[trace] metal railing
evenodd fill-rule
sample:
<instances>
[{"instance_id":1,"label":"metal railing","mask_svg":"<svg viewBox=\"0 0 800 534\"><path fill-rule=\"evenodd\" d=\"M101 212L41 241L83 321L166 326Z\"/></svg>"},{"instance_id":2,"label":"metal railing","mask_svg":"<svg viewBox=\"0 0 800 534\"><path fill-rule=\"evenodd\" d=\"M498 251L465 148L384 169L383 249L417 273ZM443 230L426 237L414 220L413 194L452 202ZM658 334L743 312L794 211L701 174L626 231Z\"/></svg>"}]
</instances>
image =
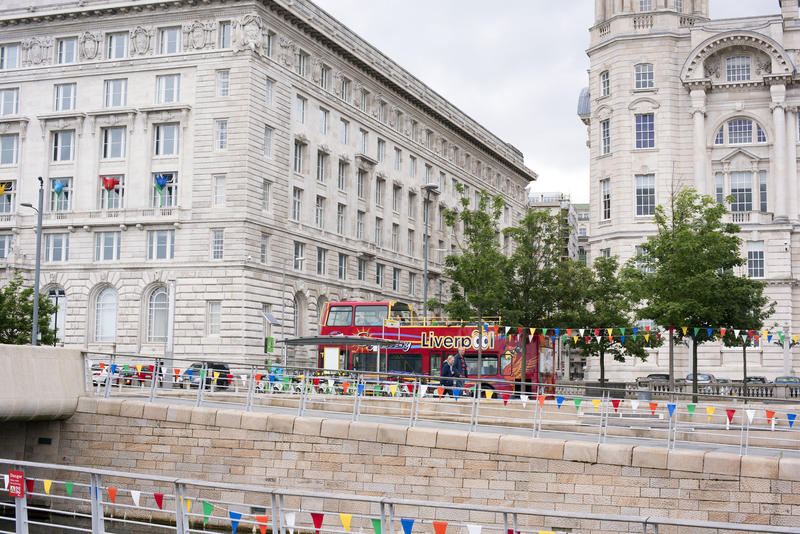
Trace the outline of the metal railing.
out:
<instances>
[{"instance_id":1,"label":"metal railing","mask_svg":"<svg viewBox=\"0 0 800 534\"><path fill-rule=\"evenodd\" d=\"M235 484L61 465L0 459L1 464L17 474L22 495L8 498L5 492L0 499L0 533L28 534L31 529L58 528L67 531L97 534L124 529L134 532L144 529L185 534L194 532L267 531L277 534L296 531L340 534L353 531L392 534L398 532L425 531L464 527L471 533L504 534L553 533L562 528L570 532L596 533L622 530L657 534L659 527L681 527L718 533L728 531L800 534L800 528L659 517L489 506L474 504L439 502ZM469 517L477 511L484 520L479 522L433 520L429 518Z\"/></svg>"}]
</instances>

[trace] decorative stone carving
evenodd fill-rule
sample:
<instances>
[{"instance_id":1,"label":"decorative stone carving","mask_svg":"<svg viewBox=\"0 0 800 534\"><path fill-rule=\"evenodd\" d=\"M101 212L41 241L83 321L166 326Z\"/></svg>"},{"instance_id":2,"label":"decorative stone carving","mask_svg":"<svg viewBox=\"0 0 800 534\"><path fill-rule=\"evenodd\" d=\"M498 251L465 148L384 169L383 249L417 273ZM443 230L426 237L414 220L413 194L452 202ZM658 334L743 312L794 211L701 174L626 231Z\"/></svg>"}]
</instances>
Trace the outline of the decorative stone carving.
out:
<instances>
[{"instance_id":1,"label":"decorative stone carving","mask_svg":"<svg viewBox=\"0 0 800 534\"><path fill-rule=\"evenodd\" d=\"M333 80L333 85L332 92L337 96L341 98L342 97L341 90L341 83L342 75L341 71L334 71Z\"/></svg>"},{"instance_id":2,"label":"decorative stone carving","mask_svg":"<svg viewBox=\"0 0 800 534\"><path fill-rule=\"evenodd\" d=\"M198 21L184 24L182 29L184 36L185 48L192 50L200 50L212 47L213 43L213 33L215 25L212 21L202 22Z\"/></svg>"},{"instance_id":3,"label":"decorative stone carving","mask_svg":"<svg viewBox=\"0 0 800 534\"><path fill-rule=\"evenodd\" d=\"M718 79L720 76L720 66L718 62L706 62L704 65L704 73L705 77L709 78L714 77Z\"/></svg>"},{"instance_id":4,"label":"decorative stone carving","mask_svg":"<svg viewBox=\"0 0 800 534\"><path fill-rule=\"evenodd\" d=\"M294 65L294 60L296 52L296 44L292 41L281 37L279 41L280 50L279 57L279 62L289 69L292 69Z\"/></svg>"},{"instance_id":5,"label":"decorative stone carving","mask_svg":"<svg viewBox=\"0 0 800 534\"><path fill-rule=\"evenodd\" d=\"M355 81L353 85L354 85L353 90L353 105L358 107L360 104L360 100L362 85L359 81Z\"/></svg>"},{"instance_id":6,"label":"decorative stone carving","mask_svg":"<svg viewBox=\"0 0 800 534\"><path fill-rule=\"evenodd\" d=\"M246 15L241 18L234 21L233 28L233 50L238 53L245 50L249 50L254 53L264 54L264 25L261 17L254 15Z\"/></svg>"},{"instance_id":7,"label":"decorative stone carving","mask_svg":"<svg viewBox=\"0 0 800 534\"><path fill-rule=\"evenodd\" d=\"M321 74L322 68L323 63L321 59L315 56L312 61L311 77L314 83L319 84L321 78Z\"/></svg>"},{"instance_id":8,"label":"decorative stone carving","mask_svg":"<svg viewBox=\"0 0 800 534\"><path fill-rule=\"evenodd\" d=\"M22 41L21 45L25 55L23 62L23 66L50 64L52 57L51 50L53 46L53 38L46 38L33 37Z\"/></svg>"},{"instance_id":9,"label":"decorative stone carving","mask_svg":"<svg viewBox=\"0 0 800 534\"><path fill-rule=\"evenodd\" d=\"M85 60L102 59L101 35L99 33L85 32L79 36L79 45L78 50L80 59Z\"/></svg>"},{"instance_id":10,"label":"decorative stone carving","mask_svg":"<svg viewBox=\"0 0 800 534\"><path fill-rule=\"evenodd\" d=\"M154 34L153 30L150 28L145 28L141 26L137 26L131 34L131 55L147 55L151 50Z\"/></svg>"},{"instance_id":11,"label":"decorative stone carving","mask_svg":"<svg viewBox=\"0 0 800 534\"><path fill-rule=\"evenodd\" d=\"M772 63L769 58L765 58L763 62L757 62L756 73L760 75L771 74L772 72Z\"/></svg>"}]
</instances>

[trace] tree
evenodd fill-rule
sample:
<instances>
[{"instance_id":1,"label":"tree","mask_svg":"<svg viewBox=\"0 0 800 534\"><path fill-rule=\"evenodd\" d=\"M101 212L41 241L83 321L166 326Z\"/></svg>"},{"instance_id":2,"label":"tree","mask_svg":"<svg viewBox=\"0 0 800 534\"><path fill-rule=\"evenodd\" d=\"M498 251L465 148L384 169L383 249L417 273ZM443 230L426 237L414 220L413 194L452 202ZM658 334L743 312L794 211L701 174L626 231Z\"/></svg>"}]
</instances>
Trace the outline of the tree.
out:
<instances>
[{"instance_id":1,"label":"tree","mask_svg":"<svg viewBox=\"0 0 800 534\"><path fill-rule=\"evenodd\" d=\"M696 403L697 385L697 345L712 339L706 335L707 330L733 323L743 317L758 318L767 313L763 308L765 302L758 287L735 275L734 268L741 266L745 261L740 255L739 226L721 222L727 207L716 202L709 196L701 196L691 187L672 195L668 211L662 205L656 208L655 219L657 233L642 245L643 254L636 260L646 268L638 270L629 265L627 273L638 280L638 298L642 304L637 313L640 319L651 319L670 328L688 326L674 330L678 338L692 337L692 389ZM670 387L674 388L673 364L670 356Z\"/></svg>"},{"instance_id":2,"label":"tree","mask_svg":"<svg viewBox=\"0 0 800 534\"><path fill-rule=\"evenodd\" d=\"M462 194L461 209L448 210L444 213L446 224L452 228L463 223L463 238L455 237L459 254L447 256L445 262L445 275L453 281L451 288L451 299L444 308L453 317L467 320L477 315L479 332L484 332L483 319L488 316L499 315L506 286L503 274L506 260L500 249L498 222L505 203L500 195L490 196L485 189L480 191L477 206L473 209L469 209L469 199L464 193L463 185L457 184L457 190ZM482 375L482 343L478 343L478 380Z\"/></svg>"},{"instance_id":3,"label":"tree","mask_svg":"<svg viewBox=\"0 0 800 534\"><path fill-rule=\"evenodd\" d=\"M0 343L22 345L31 343L33 308L33 288L24 286L21 272L16 272L14 278L7 283L0 291ZM39 294L38 327L40 335L39 343L45 345L52 344L55 340L55 333L50 327L51 316L55 313L55 305L44 295Z\"/></svg>"}]
</instances>

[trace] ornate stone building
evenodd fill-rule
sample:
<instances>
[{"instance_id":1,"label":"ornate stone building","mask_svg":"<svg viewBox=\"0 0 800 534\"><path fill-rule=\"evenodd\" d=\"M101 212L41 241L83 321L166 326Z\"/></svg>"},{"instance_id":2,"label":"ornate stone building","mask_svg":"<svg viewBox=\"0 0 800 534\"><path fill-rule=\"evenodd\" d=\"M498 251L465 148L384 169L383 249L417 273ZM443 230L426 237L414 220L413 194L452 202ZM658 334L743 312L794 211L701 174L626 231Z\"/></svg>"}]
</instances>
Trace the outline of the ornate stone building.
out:
<instances>
[{"instance_id":1,"label":"ornate stone building","mask_svg":"<svg viewBox=\"0 0 800 534\"><path fill-rule=\"evenodd\" d=\"M499 139L308 0L89 0L30 3L11 0L0 11L0 280L5 281L18 269L31 281L35 255L36 216L24 203L37 204L38 176L43 178L42 292L60 300L56 324L63 343L95 350L162 355L173 323L175 356L228 358L263 357L265 337L313 334L322 303L342 298L407 300L421 308L425 211L430 212L430 294L435 296L444 256L454 249L454 237L443 225L441 210L456 204L455 181L467 186L469 195L482 188L504 195L510 204L508 222L525 210L527 184L537 176L524 165L522 153ZM429 197L424 184L437 184L440 190ZM271 316L284 326L270 325Z\"/></svg>"},{"instance_id":2,"label":"ornate stone building","mask_svg":"<svg viewBox=\"0 0 800 534\"><path fill-rule=\"evenodd\" d=\"M577 111L589 130L591 165L590 255L618 255L623 262L637 254L637 247L654 233L654 206L667 203L671 193L688 185L723 202L728 195L734 196L727 219L741 225L742 253L748 262L741 273L767 281L767 294L777 302L776 312L764 327L800 334L798 251L800 247L800 205L798 201L798 107L800 103L800 75L796 69L800 47L800 23L797 0L781 0L779 15L710 21L707 0L595 0L595 24L590 30L590 87L582 91ZM774 341L750 351L749 374L774 376L800 372L800 358L787 346L775 345ZM741 377L741 349L727 349L709 342L700 346L699 370L733 378ZM611 364L611 378L628 378L666 369L667 357L665 348L644 364ZM690 372L689 349L678 351L677 374Z\"/></svg>"}]
</instances>

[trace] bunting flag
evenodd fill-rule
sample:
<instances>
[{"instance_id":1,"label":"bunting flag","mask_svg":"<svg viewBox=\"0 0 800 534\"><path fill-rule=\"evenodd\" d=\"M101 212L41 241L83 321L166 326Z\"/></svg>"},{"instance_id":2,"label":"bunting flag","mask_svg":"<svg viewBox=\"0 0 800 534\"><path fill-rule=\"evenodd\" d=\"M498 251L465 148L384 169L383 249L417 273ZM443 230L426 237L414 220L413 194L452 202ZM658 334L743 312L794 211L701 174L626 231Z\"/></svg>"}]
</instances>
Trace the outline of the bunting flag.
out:
<instances>
[{"instance_id":1,"label":"bunting flag","mask_svg":"<svg viewBox=\"0 0 800 534\"><path fill-rule=\"evenodd\" d=\"M796 334L795 333L792 337L795 344L798 342L798 335Z\"/></svg>"},{"instance_id":2,"label":"bunting flag","mask_svg":"<svg viewBox=\"0 0 800 534\"><path fill-rule=\"evenodd\" d=\"M320 383L320 379L317 377L316 377L312 379L312 384L313 382L314 387L318 387ZM259 376L258 374L257 376Z\"/></svg>"},{"instance_id":3,"label":"bunting flag","mask_svg":"<svg viewBox=\"0 0 800 534\"><path fill-rule=\"evenodd\" d=\"M712 338L712 328L707 328L707 337Z\"/></svg>"},{"instance_id":4,"label":"bunting flag","mask_svg":"<svg viewBox=\"0 0 800 534\"><path fill-rule=\"evenodd\" d=\"M523 407L524 409L526 406L526 404L529 398L528 395L520 395L520 399Z\"/></svg>"},{"instance_id":5,"label":"bunting flag","mask_svg":"<svg viewBox=\"0 0 800 534\"><path fill-rule=\"evenodd\" d=\"M405 534L411 534L413 526L415 520L413 519L409 519L403 518L402 520L401 518L401 523L404 533Z\"/></svg>"},{"instance_id":6,"label":"bunting flag","mask_svg":"<svg viewBox=\"0 0 800 534\"><path fill-rule=\"evenodd\" d=\"M600 399L592 399L592 402L595 412L598 412L598 408L600 404Z\"/></svg>"},{"instance_id":7,"label":"bunting flag","mask_svg":"<svg viewBox=\"0 0 800 534\"><path fill-rule=\"evenodd\" d=\"M468 532L468 534L481 534L482 526L480 525L468 524L467 526Z\"/></svg>"},{"instance_id":8,"label":"bunting flag","mask_svg":"<svg viewBox=\"0 0 800 534\"><path fill-rule=\"evenodd\" d=\"M646 342L649 342L649 336L650 338L649 334L645 334L644 337Z\"/></svg>"},{"instance_id":9,"label":"bunting flag","mask_svg":"<svg viewBox=\"0 0 800 534\"><path fill-rule=\"evenodd\" d=\"M364 392L365 386L365 384L358 384L357 390L358 392L358 396L362 396Z\"/></svg>"},{"instance_id":10,"label":"bunting flag","mask_svg":"<svg viewBox=\"0 0 800 534\"><path fill-rule=\"evenodd\" d=\"M4 485L4 490L8 490L9 480L9 475L3 475Z\"/></svg>"},{"instance_id":11,"label":"bunting flag","mask_svg":"<svg viewBox=\"0 0 800 534\"><path fill-rule=\"evenodd\" d=\"M771 341L773 336L772 334L768 334L767 337L767 342L770 343L771 343Z\"/></svg>"},{"instance_id":12,"label":"bunting flag","mask_svg":"<svg viewBox=\"0 0 800 534\"><path fill-rule=\"evenodd\" d=\"M372 518L371 520L374 532L374 534L381 534L382 532L382 526L381 521L380 519Z\"/></svg>"},{"instance_id":13,"label":"bunting flag","mask_svg":"<svg viewBox=\"0 0 800 534\"><path fill-rule=\"evenodd\" d=\"M159 493L154 493L154 497L157 505L159 509L162 509L163 505L163 501L164 495Z\"/></svg>"},{"instance_id":14,"label":"bunting flag","mask_svg":"<svg viewBox=\"0 0 800 534\"><path fill-rule=\"evenodd\" d=\"M681 328L684 336L686 336L688 328L689 327L683 326Z\"/></svg>"},{"instance_id":15,"label":"bunting flag","mask_svg":"<svg viewBox=\"0 0 800 534\"><path fill-rule=\"evenodd\" d=\"M652 402L650 402L649 404L650 412L651 410L651 415L655 415L655 413L658 407L658 403Z\"/></svg>"},{"instance_id":16,"label":"bunting flag","mask_svg":"<svg viewBox=\"0 0 800 534\"><path fill-rule=\"evenodd\" d=\"M536 331L536 330L535 326L534 328L530 328L529 330L531 335L534 335Z\"/></svg>"},{"instance_id":17,"label":"bunting flag","mask_svg":"<svg viewBox=\"0 0 800 534\"><path fill-rule=\"evenodd\" d=\"M790 428L792 428L793 424L794 423L796 418L796 414L791 413L787 413L787 418L789 425Z\"/></svg>"},{"instance_id":18,"label":"bunting flag","mask_svg":"<svg viewBox=\"0 0 800 534\"><path fill-rule=\"evenodd\" d=\"M444 393L445 389L444 387L440 387L436 389L439 399L441 399Z\"/></svg>"},{"instance_id":19,"label":"bunting flag","mask_svg":"<svg viewBox=\"0 0 800 534\"><path fill-rule=\"evenodd\" d=\"M116 495L118 490L117 488L113 487L108 487L107 490L109 495L110 503L115 504Z\"/></svg>"},{"instance_id":20,"label":"bunting flag","mask_svg":"<svg viewBox=\"0 0 800 534\"><path fill-rule=\"evenodd\" d=\"M693 417L694 411L695 413L696 405L694 404L688 404L687 406L687 410L690 416L690 418Z\"/></svg>"},{"instance_id":21,"label":"bunting flag","mask_svg":"<svg viewBox=\"0 0 800 534\"><path fill-rule=\"evenodd\" d=\"M214 384L216 384L220 375L220 372L218 371L214 371L213 374L213 380Z\"/></svg>"},{"instance_id":22,"label":"bunting flag","mask_svg":"<svg viewBox=\"0 0 800 534\"><path fill-rule=\"evenodd\" d=\"M269 516L265 515L261 516L257 515L256 519L259 528L260 534L266 534L266 532L269 520ZM349 520L348 522L348 533L349 531Z\"/></svg>"},{"instance_id":23,"label":"bunting flag","mask_svg":"<svg viewBox=\"0 0 800 534\"><path fill-rule=\"evenodd\" d=\"M748 336L751 338L755 337L754 336L754 330L748 330Z\"/></svg>"},{"instance_id":24,"label":"bunting flag","mask_svg":"<svg viewBox=\"0 0 800 534\"><path fill-rule=\"evenodd\" d=\"M739 337L740 329L735 329L733 330L734 334L734 337L737 338Z\"/></svg>"},{"instance_id":25,"label":"bunting flag","mask_svg":"<svg viewBox=\"0 0 800 534\"><path fill-rule=\"evenodd\" d=\"M349 382L343 382L342 385L343 395L347 395L349 390L350 384Z\"/></svg>"},{"instance_id":26,"label":"bunting flag","mask_svg":"<svg viewBox=\"0 0 800 534\"><path fill-rule=\"evenodd\" d=\"M48 480L46 478L43 482L45 493L49 495L52 483L52 480Z\"/></svg>"},{"instance_id":27,"label":"bunting flag","mask_svg":"<svg viewBox=\"0 0 800 534\"><path fill-rule=\"evenodd\" d=\"M72 497L73 490L74 484L73 482L65 482L65 489L68 497Z\"/></svg>"},{"instance_id":28,"label":"bunting flag","mask_svg":"<svg viewBox=\"0 0 800 534\"><path fill-rule=\"evenodd\" d=\"M546 397L545 395L538 395L537 398L538 403L540 407L543 407Z\"/></svg>"},{"instance_id":29,"label":"bunting flag","mask_svg":"<svg viewBox=\"0 0 800 534\"><path fill-rule=\"evenodd\" d=\"M726 328L720 328L720 338L724 337L727 330Z\"/></svg>"},{"instance_id":30,"label":"bunting flag","mask_svg":"<svg viewBox=\"0 0 800 534\"><path fill-rule=\"evenodd\" d=\"M398 386L396 384L389 386L389 390L392 397L396 396Z\"/></svg>"},{"instance_id":31,"label":"bunting flag","mask_svg":"<svg viewBox=\"0 0 800 534\"><path fill-rule=\"evenodd\" d=\"M708 420L709 422L711 419L711 418L715 411L715 407L711 406L709 406L705 408L707 414Z\"/></svg>"},{"instance_id":32,"label":"bunting flag","mask_svg":"<svg viewBox=\"0 0 800 534\"><path fill-rule=\"evenodd\" d=\"M35 480L31 478L26 478L25 481L28 494L32 493L34 488L35 482Z\"/></svg>"},{"instance_id":33,"label":"bunting flag","mask_svg":"<svg viewBox=\"0 0 800 534\"><path fill-rule=\"evenodd\" d=\"M621 343L625 344L625 340L626 336L624 335L619 336L621 337Z\"/></svg>"},{"instance_id":34,"label":"bunting flag","mask_svg":"<svg viewBox=\"0 0 800 534\"><path fill-rule=\"evenodd\" d=\"M699 327L696 327L692 330L694 330L694 332L692 336L693 339L696 338L700 329Z\"/></svg>"},{"instance_id":35,"label":"bunting flag","mask_svg":"<svg viewBox=\"0 0 800 534\"><path fill-rule=\"evenodd\" d=\"M137 372L141 373L142 369L142 365L141 364L137 364L136 366Z\"/></svg>"},{"instance_id":36,"label":"bunting flag","mask_svg":"<svg viewBox=\"0 0 800 534\"><path fill-rule=\"evenodd\" d=\"M620 399L613 399L612 398L611 403L616 414L618 412L618 408L620 404Z\"/></svg>"},{"instance_id":37,"label":"bunting flag","mask_svg":"<svg viewBox=\"0 0 800 534\"><path fill-rule=\"evenodd\" d=\"M284 514L284 517L286 525L290 532L290 534L294 534L296 513L294 512L288 512Z\"/></svg>"},{"instance_id":38,"label":"bunting flag","mask_svg":"<svg viewBox=\"0 0 800 534\"><path fill-rule=\"evenodd\" d=\"M433 525L435 534L445 534L448 523L447 522L437 521L433 521Z\"/></svg>"},{"instance_id":39,"label":"bunting flag","mask_svg":"<svg viewBox=\"0 0 800 534\"><path fill-rule=\"evenodd\" d=\"M427 391L428 387L427 385L420 385L419 390L419 397L424 397Z\"/></svg>"},{"instance_id":40,"label":"bunting flag","mask_svg":"<svg viewBox=\"0 0 800 534\"><path fill-rule=\"evenodd\" d=\"M775 411L767 410L766 411L766 418L768 423L772 423L771 422L776 413Z\"/></svg>"},{"instance_id":41,"label":"bunting flag","mask_svg":"<svg viewBox=\"0 0 800 534\"><path fill-rule=\"evenodd\" d=\"M339 516L342 525L346 532L350 532L350 528L352 516L352 514L340 513Z\"/></svg>"},{"instance_id":42,"label":"bunting flag","mask_svg":"<svg viewBox=\"0 0 800 534\"><path fill-rule=\"evenodd\" d=\"M579 338L576 334L574 337L573 335L573 342L577 344Z\"/></svg>"},{"instance_id":43,"label":"bunting flag","mask_svg":"<svg viewBox=\"0 0 800 534\"><path fill-rule=\"evenodd\" d=\"M745 410L749 423L752 424L755 415L755 411L756 410L750 409Z\"/></svg>"},{"instance_id":44,"label":"bunting flag","mask_svg":"<svg viewBox=\"0 0 800 534\"><path fill-rule=\"evenodd\" d=\"M595 337L600 338L600 329L596 328L595 330L594 328L594 333Z\"/></svg>"},{"instance_id":45,"label":"bunting flag","mask_svg":"<svg viewBox=\"0 0 800 534\"><path fill-rule=\"evenodd\" d=\"M567 333L567 337L572 337L572 329L568 329L570 328L566 329Z\"/></svg>"},{"instance_id":46,"label":"bunting flag","mask_svg":"<svg viewBox=\"0 0 800 534\"><path fill-rule=\"evenodd\" d=\"M324 518L324 514L322 513L310 513L312 519L316 534L319 534L320 529Z\"/></svg>"},{"instance_id":47,"label":"bunting flag","mask_svg":"<svg viewBox=\"0 0 800 534\"><path fill-rule=\"evenodd\" d=\"M484 392L486 400L487 400L491 399L494 394L494 391L492 390L485 390Z\"/></svg>"},{"instance_id":48,"label":"bunting flag","mask_svg":"<svg viewBox=\"0 0 800 534\"><path fill-rule=\"evenodd\" d=\"M726 413L728 421L728 423L732 423L732 420L734 415L736 411L735 409L726 409Z\"/></svg>"},{"instance_id":49,"label":"bunting flag","mask_svg":"<svg viewBox=\"0 0 800 534\"><path fill-rule=\"evenodd\" d=\"M557 408L560 409L562 404L564 400L564 397L562 396L557 396L556 399L557 404Z\"/></svg>"},{"instance_id":50,"label":"bunting flag","mask_svg":"<svg viewBox=\"0 0 800 534\"><path fill-rule=\"evenodd\" d=\"M130 490L131 496L134 503L136 507L140 507L140 496L141 492L139 491L134 490Z\"/></svg>"},{"instance_id":51,"label":"bunting flag","mask_svg":"<svg viewBox=\"0 0 800 534\"><path fill-rule=\"evenodd\" d=\"M667 406L670 418L672 417L676 408L676 404L672 403L671 403L667 405Z\"/></svg>"},{"instance_id":52,"label":"bunting flag","mask_svg":"<svg viewBox=\"0 0 800 534\"><path fill-rule=\"evenodd\" d=\"M459 399L461 393L461 389L459 388L453 388L452 392L455 399L458 400L458 397Z\"/></svg>"},{"instance_id":53,"label":"bunting flag","mask_svg":"<svg viewBox=\"0 0 800 534\"><path fill-rule=\"evenodd\" d=\"M638 408L640 401L638 400L631 400L631 406L633 411L639 410L638 409Z\"/></svg>"},{"instance_id":54,"label":"bunting flag","mask_svg":"<svg viewBox=\"0 0 800 534\"><path fill-rule=\"evenodd\" d=\"M746 343L747 341L747 336L748 338L747 334L742 334L742 339L743 343Z\"/></svg>"},{"instance_id":55,"label":"bunting flag","mask_svg":"<svg viewBox=\"0 0 800 534\"><path fill-rule=\"evenodd\" d=\"M504 335L506 335L507 337L509 330L510 332L511 327L507 326L505 328Z\"/></svg>"},{"instance_id":56,"label":"bunting flag","mask_svg":"<svg viewBox=\"0 0 800 534\"><path fill-rule=\"evenodd\" d=\"M575 398L574 401L576 412L579 410L579 407L582 401L582 399L580 398Z\"/></svg>"},{"instance_id":57,"label":"bunting flag","mask_svg":"<svg viewBox=\"0 0 800 534\"><path fill-rule=\"evenodd\" d=\"M784 333L780 330L778 330L777 333L782 344L784 341Z\"/></svg>"},{"instance_id":58,"label":"bunting flag","mask_svg":"<svg viewBox=\"0 0 800 534\"><path fill-rule=\"evenodd\" d=\"M192 499L185 499L186 505L186 513L189 514L191 510L191 507Z\"/></svg>"},{"instance_id":59,"label":"bunting flag","mask_svg":"<svg viewBox=\"0 0 800 534\"><path fill-rule=\"evenodd\" d=\"M3 195L8 184L6 183L0 183L0 195Z\"/></svg>"},{"instance_id":60,"label":"bunting flag","mask_svg":"<svg viewBox=\"0 0 800 534\"><path fill-rule=\"evenodd\" d=\"M560 335L560 330L562 329L557 328L555 330L554 328L555 336L555 337L559 337Z\"/></svg>"},{"instance_id":61,"label":"bunting flag","mask_svg":"<svg viewBox=\"0 0 800 534\"><path fill-rule=\"evenodd\" d=\"M579 331L579 335L580 337L584 337L584 334L586 329L582 328L580 328Z\"/></svg>"},{"instance_id":62,"label":"bunting flag","mask_svg":"<svg viewBox=\"0 0 800 534\"><path fill-rule=\"evenodd\" d=\"M232 531L235 534L242 516L242 514L238 512L233 511L229 511L228 514L230 519Z\"/></svg>"}]
</instances>

